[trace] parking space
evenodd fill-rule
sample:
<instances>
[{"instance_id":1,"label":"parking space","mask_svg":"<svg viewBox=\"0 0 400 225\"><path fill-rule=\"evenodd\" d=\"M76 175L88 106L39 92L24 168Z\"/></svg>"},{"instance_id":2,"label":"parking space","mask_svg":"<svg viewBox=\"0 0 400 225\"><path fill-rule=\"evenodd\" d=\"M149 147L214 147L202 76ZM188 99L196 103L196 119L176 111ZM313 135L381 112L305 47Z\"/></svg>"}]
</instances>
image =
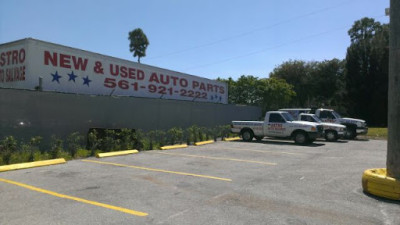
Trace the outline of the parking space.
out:
<instances>
[{"instance_id":1,"label":"parking space","mask_svg":"<svg viewBox=\"0 0 400 225\"><path fill-rule=\"evenodd\" d=\"M365 169L385 167L387 141L367 140L344 141L339 143L319 142L310 146L298 146L286 141L264 140L260 142L219 142L202 146L162 151L150 151L132 155L99 159L95 158L70 161L66 164L0 173L0 224L400 224L400 210L399 203L377 199L363 194L361 186L361 176Z\"/></svg>"}]
</instances>

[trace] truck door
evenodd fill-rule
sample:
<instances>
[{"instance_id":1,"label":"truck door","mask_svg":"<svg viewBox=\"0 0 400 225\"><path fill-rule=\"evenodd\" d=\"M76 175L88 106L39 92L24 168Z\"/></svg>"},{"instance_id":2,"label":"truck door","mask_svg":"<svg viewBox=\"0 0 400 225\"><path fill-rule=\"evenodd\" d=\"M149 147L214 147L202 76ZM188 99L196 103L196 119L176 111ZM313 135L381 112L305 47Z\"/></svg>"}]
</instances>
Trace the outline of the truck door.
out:
<instances>
[{"instance_id":1,"label":"truck door","mask_svg":"<svg viewBox=\"0 0 400 225\"><path fill-rule=\"evenodd\" d=\"M316 122L310 115L309 115L301 115L300 121L301 119L301 121Z\"/></svg>"},{"instance_id":2,"label":"truck door","mask_svg":"<svg viewBox=\"0 0 400 225\"><path fill-rule=\"evenodd\" d=\"M267 136L285 137L285 131L286 129L284 125L286 122L282 115L278 113L272 113L274 114L270 114L268 123L266 125L266 132Z\"/></svg>"}]
</instances>

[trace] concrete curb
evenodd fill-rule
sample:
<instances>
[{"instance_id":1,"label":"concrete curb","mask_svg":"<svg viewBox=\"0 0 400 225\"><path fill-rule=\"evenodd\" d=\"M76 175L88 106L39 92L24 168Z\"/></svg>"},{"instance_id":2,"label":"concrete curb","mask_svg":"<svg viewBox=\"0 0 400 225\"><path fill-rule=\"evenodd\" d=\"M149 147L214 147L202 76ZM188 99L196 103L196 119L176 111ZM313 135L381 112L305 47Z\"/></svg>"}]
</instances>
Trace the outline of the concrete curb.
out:
<instances>
[{"instance_id":1,"label":"concrete curb","mask_svg":"<svg viewBox=\"0 0 400 225\"><path fill-rule=\"evenodd\" d=\"M180 145L174 145L164 146L159 149L163 150L167 150L171 149L184 148L188 147L188 145L186 144L182 144Z\"/></svg>"},{"instance_id":2,"label":"concrete curb","mask_svg":"<svg viewBox=\"0 0 400 225\"><path fill-rule=\"evenodd\" d=\"M66 161L64 158L61 158L57 159L47 160L32 162L15 164L0 166L0 172L2 172L14 170L24 169L38 167L52 165L64 163L66 163Z\"/></svg>"},{"instance_id":3,"label":"concrete curb","mask_svg":"<svg viewBox=\"0 0 400 225\"><path fill-rule=\"evenodd\" d=\"M207 144L214 143L214 140L207 140L209 141L195 142L194 145L196 146L203 145Z\"/></svg>"},{"instance_id":4,"label":"concrete curb","mask_svg":"<svg viewBox=\"0 0 400 225\"><path fill-rule=\"evenodd\" d=\"M241 138L239 137L234 137L232 138L224 138L223 141L232 141L241 140Z\"/></svg>"},{"instance_id":5,"label":"concrete curb","mask_svg":"<svg viewBox=\"0 0 400 225\"><path fill-rule=\"evenodd\" d=\"M97 153L96 156L98 158L108 157L115 156L119 156L123 155L134 154L138 153L138 150L126 150L124 151L119 151L103 153Z\"/></svg>"},{"instance_id":6,"label":"concrete curb","mask_svg":"<svg viewBox=\"0 0 400 225\"><path fill-rule=\"evenodd\" d=\"M364 191L373 195L390 199L395 200L400 200L400 180L387 176L386 168L376 168L374 169L369 169L364 171L362 178L362 186Z\"/></svg>"}]
</instances>

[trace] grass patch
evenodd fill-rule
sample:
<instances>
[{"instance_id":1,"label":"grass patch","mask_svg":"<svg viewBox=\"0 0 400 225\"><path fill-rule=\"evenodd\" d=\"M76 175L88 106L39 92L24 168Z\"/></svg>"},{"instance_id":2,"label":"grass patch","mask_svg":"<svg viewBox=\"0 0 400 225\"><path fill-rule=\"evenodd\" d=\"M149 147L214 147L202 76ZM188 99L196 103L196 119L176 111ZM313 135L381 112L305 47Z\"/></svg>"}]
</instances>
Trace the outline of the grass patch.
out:
<instances>
[{"instance_id":1,"label":"grass patch","mask_svg":"<svg viewBox=\"0 0 400 225\"><path fill-rule=\"evenodd\" d=\"M388 136L388 129L386 128L369 128L368 132L366 136L367 138L374 139L378 139L387 140Z\"/></svg>"}]
</instances>

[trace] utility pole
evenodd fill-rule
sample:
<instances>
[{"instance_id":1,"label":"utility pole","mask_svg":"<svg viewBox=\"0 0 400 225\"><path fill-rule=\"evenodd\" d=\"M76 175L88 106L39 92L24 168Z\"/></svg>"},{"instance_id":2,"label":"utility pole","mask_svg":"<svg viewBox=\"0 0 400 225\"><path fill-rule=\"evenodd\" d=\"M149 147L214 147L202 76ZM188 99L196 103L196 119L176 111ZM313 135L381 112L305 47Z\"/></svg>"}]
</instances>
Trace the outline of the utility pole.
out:
<instances>
[{"instance_id":1,"label":"utility pole","mask_svg":"<svg viewBox=\"0 0 400 225\"><path fill-rule=\"evenodd\" d=\"M389 79L388 102L388 139L387 162L387 175L400 180L400 0L390 0L390 21L389 58Z\"/></svg>"}]
</instances>

